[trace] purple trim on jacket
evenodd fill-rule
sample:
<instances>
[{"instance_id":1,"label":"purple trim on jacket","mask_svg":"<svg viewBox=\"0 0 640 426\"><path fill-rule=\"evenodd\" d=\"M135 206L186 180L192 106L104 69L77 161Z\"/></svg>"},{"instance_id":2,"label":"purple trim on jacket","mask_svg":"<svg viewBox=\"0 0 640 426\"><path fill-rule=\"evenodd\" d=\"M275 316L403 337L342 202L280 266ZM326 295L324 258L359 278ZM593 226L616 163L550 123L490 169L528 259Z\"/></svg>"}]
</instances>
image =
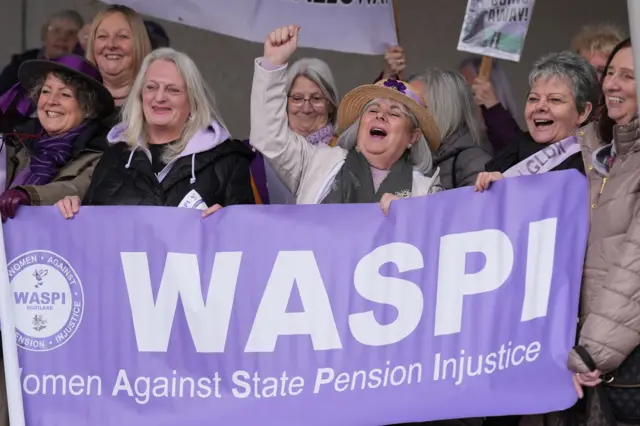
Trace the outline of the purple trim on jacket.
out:
<instances>
[{"instance_id":1,"label":"purple trim on jacket","mask_svg":"<svg viewBox=\"0 0 640 426\"><path fill-rule=\"evenodd\" d=\"M251 146L248 139L243 141L243 143L254 152L255 156L250 166L250 172L259 195L263 204L270 204L269 193L267 184L267 180L264 159L261 153Z\"/></svg>"},{"instance_id":2,"label":"purple trim on jacket","mask_svg":"<svg viewBox=\"0 0 640 426\"><path fill-rule=\"evenodd\" d=\"M518 141L522 136L523 132L518 124L509 111L504 108L499 102L498 104L490 108L482 107L481 108L486 127L487 136L495 152L499 152L505 147Z\"/></svg>"}]
</instances>

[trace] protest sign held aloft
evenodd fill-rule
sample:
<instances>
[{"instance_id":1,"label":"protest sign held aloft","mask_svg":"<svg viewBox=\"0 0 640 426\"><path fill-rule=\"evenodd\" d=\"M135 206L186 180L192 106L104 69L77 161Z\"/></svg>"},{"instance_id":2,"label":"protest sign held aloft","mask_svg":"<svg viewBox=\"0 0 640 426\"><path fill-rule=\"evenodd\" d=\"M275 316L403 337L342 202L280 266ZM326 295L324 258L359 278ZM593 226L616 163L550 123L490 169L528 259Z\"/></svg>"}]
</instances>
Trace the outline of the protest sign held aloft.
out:
<instances>
[{"instance_id":1,"label":"protest sign held aloft","mask_svg":"<svg viewBox=\"0 0 640 426\"><path fill-rule=\"evenodd\" d=\"M104 3L126 5L145 15L167 20L254 42L263 43L266 37L273 29L292 24L300 25L303 29L300 33L299 46L351 53L375 55L384 53L386 46L397 44L392 2L388 0L247 0L238 1L218 0L194 0L187 2L178 2L174 0L103 0Z\"/></svg>"},{"instance_id":2,"label":"protest sign held aloft","mask_svg":"<svg viewBox=\"0 0 640 426\"><path fill-rule=\"evenodd\" d=\"M466 11L458 45L458 50L464 51L506 60L519 61L520 59L529 25L531 21L532 11L535 0L469 0Z\"/></svg>"}]
</instances>

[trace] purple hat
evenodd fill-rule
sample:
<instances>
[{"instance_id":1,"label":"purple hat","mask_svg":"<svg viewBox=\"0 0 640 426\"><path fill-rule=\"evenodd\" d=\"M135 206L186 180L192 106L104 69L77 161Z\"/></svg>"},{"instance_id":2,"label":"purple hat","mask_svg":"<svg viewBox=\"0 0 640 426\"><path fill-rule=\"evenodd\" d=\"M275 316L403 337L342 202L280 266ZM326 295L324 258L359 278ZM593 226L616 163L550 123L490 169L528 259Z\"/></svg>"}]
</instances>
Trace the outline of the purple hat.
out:
<instances>
[{"instance_id":1,"label":"purple hat","mask_svg":"<svg viewBox=\"0 0 640 426\"><path fill-rule=\"evenodd\" d=\"M25 61L20 67L18 71L18 78L22 87L28 92L37 80L50 72L63 72L86 82L95 92L97 99L99 117L107 117L112 113L115 107L112 95L103 85L103 81L98 69L92 64L80 56L70 54L57 57L55 61L44 59L38 59Z\"/></svg>"}]
</instances>

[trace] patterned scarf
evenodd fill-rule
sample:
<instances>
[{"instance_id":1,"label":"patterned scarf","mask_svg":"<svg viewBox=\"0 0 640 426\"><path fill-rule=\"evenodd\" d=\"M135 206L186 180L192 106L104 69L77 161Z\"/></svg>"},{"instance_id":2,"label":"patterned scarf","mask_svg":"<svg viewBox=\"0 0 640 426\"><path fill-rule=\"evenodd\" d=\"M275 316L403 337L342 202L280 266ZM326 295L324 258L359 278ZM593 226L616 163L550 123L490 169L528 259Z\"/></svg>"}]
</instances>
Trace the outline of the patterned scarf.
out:
<instances>
[{"instance_id":1,"label":"patterned scarf","mask_svg":"<svg viewBox=\"0 0 640 426\"><path fill-rule=\"evenodd\" d=\"M32 186L45 185L51 182L57 175L62 167L67 164L71 157L75 139L83 132L86 127L86 122L62 135L50 136L43 131L37 140L24 142L24 146L30 154L30 161L28 167L25 167L16 177L12 183L12 187L23 186Z\"/></svg>"},{"instance_id":2,"label":"patterned scarf","mask_svg":"<svg viewBox=\"0 0 640 426\"><path fill-rule=\"evenodd\" d=\"M331 141L333 137L334 132L334 128L332 124L328 124L326 125L310 135L306 138L307 142L313 145L324 144L328 145Z\"/></svg>"}]
</instances>

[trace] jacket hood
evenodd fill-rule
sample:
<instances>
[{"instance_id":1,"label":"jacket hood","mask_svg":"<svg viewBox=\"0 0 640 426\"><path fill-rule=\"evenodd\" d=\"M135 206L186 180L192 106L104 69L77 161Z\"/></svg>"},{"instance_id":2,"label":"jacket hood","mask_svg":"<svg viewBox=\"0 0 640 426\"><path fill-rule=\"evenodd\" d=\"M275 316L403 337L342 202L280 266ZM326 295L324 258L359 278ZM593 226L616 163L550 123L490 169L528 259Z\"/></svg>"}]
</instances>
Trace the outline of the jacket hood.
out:
<instances>
[{"instance_id":1,"label":"jacket hood","mask_svg":"<svg viewBox=\"0 0 640 426\"><path fill-rule=\"evenodd\" d=\"M455 156L465 150L476 147L485 148L482 141L479 143L474 141L468 130L464 129L449 136L442 140L440 147L436 151L434 155L434 164L438 164L447 159Z\"/></svg>"},{"instance_id":2,"label":"jacket hood","mask_svg":"<svg viewBox=\"0 0 640 426\"><path fill-rule=\"evenodd\" d=\"M198 130L188 143L184 150L179 154L178 158L180 158L206 151L214 148L230 138L230 133L217 122L214 119L207 128ZM128 141L124 137L124 133L127 127L125 123L119 123L111 129L107 137L108 142L111 144ZM138 141L138 147L144 147L141 141Z\"/></svg>"},{"instance_id":3,"label":"jacket hood","mask_svg":"<svg viewBox=\"0 0 640 426\"><path fill-rule=\"evenodd\" d=\"M178 159L191 156L192 160L192 173L191 184L195 183L196 179L195 174L195 155L210 150L220 145L231 138L228 131L220 125L217 121L213 120L207 128L199 130L188 142L186 147L180 154L164 167L162 171L157 175L160 182L165 178L175 163ZM127 126L123 123L120 123L111 129L107 137L108 142L111 144L122 142L127 142L123 136ZM138 149L143 150L150 160L151 154L142 141L138 141L137 146L132 150L127 163L124 167L129 168L135 152Z\"/></svg>"}]
</instances>

